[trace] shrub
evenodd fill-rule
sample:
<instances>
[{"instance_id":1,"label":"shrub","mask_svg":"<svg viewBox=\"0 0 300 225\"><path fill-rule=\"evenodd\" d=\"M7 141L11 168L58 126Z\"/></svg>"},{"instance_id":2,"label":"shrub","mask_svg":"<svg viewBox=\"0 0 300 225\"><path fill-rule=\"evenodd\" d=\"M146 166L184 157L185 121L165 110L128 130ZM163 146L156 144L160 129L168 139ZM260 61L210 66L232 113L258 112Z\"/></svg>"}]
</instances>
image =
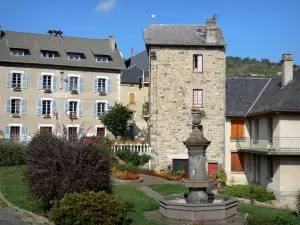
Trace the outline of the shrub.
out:
<instances>
[{"instance_id":1,"label":"shrub","mask_svg":"<svg viewBox=\"0 0 300 225\"><path fill-rule=\"evenodd\" d=\"M104 192L97 192L99 193L85 191L81 193L73 193L67 194L60 200L55 200L51 210L49 214L51 220L57 225L97 225L101 224L106 225L126 225L131 223L131 220L126 218L126 214L129 209L127 205L123 202L119 200L115 197L109 195Z\"/></svg>"},{"instance_id":2,"label":"shrub","mask_svg":"<svg viewBox=\"0 0 300 225\"><path fill-rule=\"evenodd\" d=\"M133 164L135 166L142 166L149 162L149 161L151 158L151 156L146 154L139 155L139 153L129 150L131 149L125 148L121 150L117 150L115 154L120 160L124 160L127 163Z\"/></svg>"},{"instance_id":3,"label":"shrub","mask_svg":"<svg viewBox=\"0 0 300 225\"><path fill-rule=\"evenodd\" d=\"M264 225L268 224L277 225L298 225L300 224L300 220L296 217L291 214L292 215L281 214L275 215L277 214L271 214L273 215L269 215L259 216L249 215L247 219L247 224L250 225Z\"/></svg>"},{"instance_id":4,"label":"shrub","mask_svg":"<svg viewBox=\"0 0 300 225\"><path fill-rule=\"evenodd\" d=\"M233 185L223 189L219 189L218 192L221 194L227 194L236 197L244 198L248 199L253 200L253 199L261 202L265 202L269 200L274 200L275 198L274 194L271 192L267 191L265 187L261 186L253 185Z\"/></svg>"},{"instance_id":5,"label":"shrub","mask_svg":"<svg viewBox=\"0 0 300 225\"><path fill-rule=\"evenodd\" d=\"M142 173L149 170L147 170L137 166L135 166L131 164L115 164L114 166L117 171L128 171L136 173ZM149 172L153 172L151 171L149 171Z\"/></svg>"},{"instance_id":6,"label":"shrub","mask_svg":"<svg viewBox=\"0 0 300 225\"><path fill-rule=\"evenodd\" d=\"M23 165L25 164L26 156L26 146L24 143L8 141L1 141L0 144L0 166L14 166Z\"/></svg>"},{"instance_id":7,"label":"shrub","mask_svg":"<svg viewBox=\"0 0 300 225\"><path fill-rule=\"evenodd\" d=\"M98 145L90 143L84 143L81 141L76 140L70 142L63 138L59 138L51 134L45 133L37 133L28 146L28 165L26 175L30 195L32 196L40 198L47 204L49 204L51 200L62 197L65 193L72 192L80 192L85 190L98 191L105 191L110 192L112 187L111 185L110 172L110 158L106 151L99 150Z\"/></svg>"},{"instance_id":8,"label":"shrub","mask_svg":"<svg viewBox=\"0 0 300 225\"><path fill-rule=\"evenodd\" d=\"M300 214L300 192L298 189L296 196L296 209L299 216Z\"/></svg>"}]
</instances>

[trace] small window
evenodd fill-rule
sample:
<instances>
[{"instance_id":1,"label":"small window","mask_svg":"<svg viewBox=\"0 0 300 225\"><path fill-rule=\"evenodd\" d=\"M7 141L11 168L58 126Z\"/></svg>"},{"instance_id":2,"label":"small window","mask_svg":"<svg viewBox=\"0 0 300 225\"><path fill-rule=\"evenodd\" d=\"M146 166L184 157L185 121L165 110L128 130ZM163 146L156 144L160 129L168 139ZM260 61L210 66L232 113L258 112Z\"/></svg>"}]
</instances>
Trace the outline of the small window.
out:
<instances>
[{"instance_id":1,"label":"small window","mask_svg":"<svg viewBox=\"0 0 300 225\"><path fill-rule=\"evenodd\" d=\"M24 56L25 55L25 51L22 49L11 49L11 55L16 56Z\"/></svg>"},{"instance_id":2,"label":"small window","mask_svg":"<svg viewBox=\"0 0 300 225\"><path fill-rule=\"evenodd\" d=\"M103 115L105 113L106 103L99 102L97 108L97 115L98 117Z\"/></svg>"},{"instance_id":3,"label":"small window","mask_svg":"<svg viewBox=\"0 0 300 225\"><path fill-rule=\"evenodd\" d=\"M98 92L106 92L106 79L102 78L99 78L98 81Z\"/></svg>"},{"instance_id":4,"label":"small window","mask_svg":"<svg viewBox=\"0 0 300 225\"><path fill-rule=\"evenodd\" d=\"M135 98L135 93L130 93L129 98L129 103L131 104L135 104L136 103Z\"/></svg>"},{"instance_id":5,"label":"small window","mask_svg":"<svg viewBox=\"0 0 300 225\"><path fill-rule=\"evenodd\" d=\"M52 76L50 75L43 75L43 90L51 90L52 78Z\"/></svg>"},{"instance_id":6,"label":"small window","mask_svg":"<svg viewBox=\"0 0 300 225\"><path fill-rule=\"evenodd\" d=\"M98 55L96 57L96 61L99 62L103 62L107 63L108 61L108 56L104 56Z\"/></svg>"},{"instance_id":7,"label":"small window","mask_svg":"<svg viewBox=\"0 0 300 225\"><path fill-rule=\"evenodd\" d=\"M68 140L71 141L76 140L77 136L77 127L69 127L68 130Z\"/></svg>"},{"instance_id":8,"label":"small window","mask_svg":"<svg viewBox=\"0 0 300 225\"><path fill-rule=\"evenodd\" d=\"M77 116L77 112L78 102L76 101L71 101L70 100L69 105L70 116L76 117Z\"/></svg>"},{"instance_id":9,"label":"small window","mask_svg":"<svg viewBox=\"0 0 300 225\"><path fill-rule=\"evenodd\" d=\"M105 128L102 128L98 127L97 130L97 136L100 137L105 137Z\"/></svg>"},{"instance_id":10,"label":"small window","mask_svg":"<svg viewBox=\"0 0 300 225\"><path fill-rule=\"evenodd\" d=\"M245 138L244 137L244 120L231 120L231 139Z\"/></svg>"},{"instance_id":11,"label":"small window","mask_svg":"<svg viewBox=\"0 0 300 225\"><path fill-rule=\"evenodd\" d=\"M20 110L21 100L19 99L12 99L11 102L11 114L20 114Z\"/></svg>"},{"instance_id":12,"label":"small window","mask_svg":"<svg viewBox=\"0 0 300 225\"><path fill-rule=\"evenodd\" d=\"M69 91L78 91L78 77L75 77L71 76L70 78L70 82Z\"/></svg>"},{"instance_id":13,"label":"small window","mask_svg":"<svg viewBox=\"0 0 300 225\"><path fill-rule=\"evenodd\" d=\"M51 126L47 127L48 126L42 126L44 127L40 127L40 132L42 133L43 132L48 133L52 133L52 127Z\"/></svg>"},{"instance_id":14,"label":"small window","mask_svg":"<svg viewBox=\"0 0 300 225\"><path fill-rule=\"evenodd\" d=\"M71 60L81 60L82 56L82 54L78 53L68 53L68 59Z\"/></svg>"},{"instance_id":15,"label":"small window","mask_svg":"<svg viewBox=\"0 0 300 225\"><path fill-rule=\"evenodd\" d=\"M196 72L203 72L203 55L194 55L193 58L193 71Z\"/></svg>"},{"instance_id":16,"label":"small window","mask_svg":"<svg viewBox=\"0 0 300 225\"><path fill-rule=\"evenodd\" d=\"M21 88L21 78L22 74L20 73L12 73L12 88Z\"/></svg>"},{"instance_id":17,"label":"small window","mask_svg":"<svg viewBox=\"0 0 300 225\"><path fill-rule=\"evenodd\" d=\"M201 89L193 89L193 107L203 107L203 90Z\"/></svg>"},{"instance_id":18,"label":"small window","mask_svg":"<svg viewBox=\"0 0 300 225\"><path fill-rule=\"evenodd\" d=\"M242 152L232 152L231 155L231 172L244 172L244 153Z\"/></svg>"},{"instance_id":19,"label":"small window","mask_svg":"<svg viewBox=\"0 0 300 225\"><path fill-rule=\"evenodd\" d=\"M42 103L42 115L50 115L51 113L51 100L43 100Z\"/></svg>"},{"instance_id":20,"label":"small window","mask_svg":"<svg viewBox=\"0 0 300 225\"><path fill-rule=\"evenodd\" d=\"M18 126L11 126L10 129L10 140L15 141L19 141L20 139L20 127Z\"/></svg>"},{"instance_id":21,"label":"small window","mask_svg":"<svg viewBox=\"0 0 300 225\"><path fill-rule=\"evenodd\" d=\"M42 51L41 54L42 57L45 58L55 58L55 54L56 56L55 51Z\"/></svg>"}]
</instances>

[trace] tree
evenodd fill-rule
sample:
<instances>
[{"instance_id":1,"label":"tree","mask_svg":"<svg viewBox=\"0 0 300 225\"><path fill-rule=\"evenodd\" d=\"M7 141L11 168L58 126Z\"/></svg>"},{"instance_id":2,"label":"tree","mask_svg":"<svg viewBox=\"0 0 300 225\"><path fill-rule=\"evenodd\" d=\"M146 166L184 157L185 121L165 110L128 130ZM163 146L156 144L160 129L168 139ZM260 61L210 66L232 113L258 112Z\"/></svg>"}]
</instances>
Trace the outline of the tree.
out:
<instances>
[{"instance_id":1,"label":"tree","mask_svg":"<svg viewBox=\"0 0 300 225\"><path fill-rule=\"evenodd\" d=\"M100 118L101 121L107 128L115 137L117 139L118 136L124 136L125 132L126 132L127 128L128 121L132 119L132 115L128 112L128 107L124 106L120 103L121 104L116 104L107 112L102 116Z\"/></svg>"}]
</instances>

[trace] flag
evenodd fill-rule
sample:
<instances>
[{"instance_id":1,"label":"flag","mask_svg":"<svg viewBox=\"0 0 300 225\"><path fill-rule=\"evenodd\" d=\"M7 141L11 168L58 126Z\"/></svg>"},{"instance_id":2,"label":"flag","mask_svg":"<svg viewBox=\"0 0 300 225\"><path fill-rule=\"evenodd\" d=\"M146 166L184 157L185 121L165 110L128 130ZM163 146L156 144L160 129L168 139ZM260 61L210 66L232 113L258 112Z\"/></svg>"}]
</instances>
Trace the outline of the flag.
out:
<instances>
[{"instance_id":1,"label":"flag","mask_svg":"<svg viewBox=\"0 0 300 225\"><path fill-rule=\"evenodd\" d=\"M58 119L58 114L56 109L53 110L53 114L55 117L57 121Z\"/></svg>"}]
</instances>

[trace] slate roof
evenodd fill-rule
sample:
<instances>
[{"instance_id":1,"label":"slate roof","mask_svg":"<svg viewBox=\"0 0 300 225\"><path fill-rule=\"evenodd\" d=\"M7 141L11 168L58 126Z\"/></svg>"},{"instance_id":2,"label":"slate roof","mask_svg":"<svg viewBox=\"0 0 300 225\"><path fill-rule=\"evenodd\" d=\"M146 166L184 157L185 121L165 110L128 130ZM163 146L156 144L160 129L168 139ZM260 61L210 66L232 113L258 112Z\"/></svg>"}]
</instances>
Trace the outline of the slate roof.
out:
<instances>
[{"instance_id":1,"label":"slate roof","mask_svg":"<svg viewBox=\"0 0 300 225\"><path fill-rule=\"evenodd\" d=\"M25 33L8 31L3 31L0 41L0 62L32 63L38 64L49 65L69 66L93 68L114 69L125 69L124 63L119 51L112 51L110 47L110 43L109 39L94 39L71 37L58 37L42 34ZM41 58L41 50L50 50L58 51L59 56L53 59ZM15 48L28 49L30 53L23 56L12 56L10 52L10 48ZM79 60L68 60L67 52L78 53L83 53L86 58ZM111 57L108 63L96 62L95 55L107 55Z\"/></svg>"},{"instance_id":2,"label":"slate roof","mask_svg":"<svg viewBox=\"0 0 300 225\"><path fill-rule=\"evenodd\" d=\"M207 45L212 46L226 46L225 40L218 25L217 28L217 39L216 43L206 43L206 25L182 25L160 24L153 24L142 31L146 45L180 45L203 46Z\"/></svg>"},{"instance_id":3,"label":"slate roof","mask_svg":"<svg viewBox=\"0 0 300 225\"><path fill-rule=\"evenodd\" d=\"M226 81L226 116L245 116L266 85L270 79L264 78L227 78Z\"/></svg>"},{"instance_id":4,"label":"slate roof","mask_svg":"<svg viewBox=\"0 0 300 225\"><path fill-rule=\"evenodd\" d=\"M138 66L134 66L129 69L123 71L121 75L121 83L138 84L139 84L139 78L143 76L144 71L140 68Z\"/></svg>"},{"instance_id":5,"label":"slate roof","mask_svg":"<svg viewBox=\"0 0 300 225\"><path fill-rule=\"evenodd\" d=\"M129 59L128 60L129 67L136 65L146 71L149 70L149 58L147 50L145 50L135 55Z\"/></svg>"}]
</instances>

